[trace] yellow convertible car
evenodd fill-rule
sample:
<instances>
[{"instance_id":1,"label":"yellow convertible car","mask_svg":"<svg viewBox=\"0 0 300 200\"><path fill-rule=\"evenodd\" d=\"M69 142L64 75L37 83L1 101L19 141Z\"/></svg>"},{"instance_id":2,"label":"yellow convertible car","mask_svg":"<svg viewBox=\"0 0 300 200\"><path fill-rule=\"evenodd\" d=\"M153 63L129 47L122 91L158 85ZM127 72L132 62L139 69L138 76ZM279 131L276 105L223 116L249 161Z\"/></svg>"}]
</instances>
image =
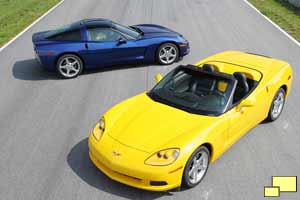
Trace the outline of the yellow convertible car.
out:
<instances>
[{"instance_id":1,"label":"yellow convertible car","mask_svg":"<svg viewBox=\"0 0 300 200\"><path fill-rule=\"evenodd\" d=\"M89 140L89 152L90 158L97 168L112 179L131 186L152 191L165 191L182 186L188 188L194 187L202 180L211 164L242 136L249 130L264 120L274 121L279 117L283 109L286 97L289 93L292 80L292 71L289 63L268 57L235 51L227 51L207 58L193 65L178 66L163 78L159 75L156 76L158 83L151 91L138 95L118 104L105 113L90 133Z\"/></svg>"}]
</instances>

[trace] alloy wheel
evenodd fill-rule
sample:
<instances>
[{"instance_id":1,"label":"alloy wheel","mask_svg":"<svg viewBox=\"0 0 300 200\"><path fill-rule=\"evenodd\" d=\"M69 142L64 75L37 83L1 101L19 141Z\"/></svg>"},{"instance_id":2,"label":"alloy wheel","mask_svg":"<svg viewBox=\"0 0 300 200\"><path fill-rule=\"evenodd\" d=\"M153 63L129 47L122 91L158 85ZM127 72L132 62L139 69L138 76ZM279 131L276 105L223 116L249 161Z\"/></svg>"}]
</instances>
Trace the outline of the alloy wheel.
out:
<instances>
[{"instance_id":1,"label":"alloy wheel","mask_svg":"<svg viewBox=\"0 0 300 200\"><path fill-rule=\"evenodd\" d=\"M196 184L201 181L205 174L208 168L209 160L209 155L204 151L200 151L196 153L192 159L191 166L190 164L188 173L189 177L189 181L193 184Z\"/></svg>"},{"instance_id":2,"label":"alloy wheel","mask_svg":"<svg viewBox=\"0 0 300 200\"><path fill-rule=\"evenodd\" d=\"M64 57L64 58L60 60L58 68L59 72L65 77L67 78L71 78L77 76L79 73L81 69L81 63L78 59L78 58L71 56L67 56L69 57Z\"/></svg>"},{"instance_id":3,"label":"alloy wheel","mask_svg":"<svg viewBox=\"0 0 300 200\"><path fill-rule=\"evenodd\" d=\"M283 109L285 99L284 98L284 93L282 92L278 92L274 100L271 112L272 116L274 119L278 118L281 113Z\"/></svg>"},{"instance_id":4,"label":"alloy wheel","mask_svg":"<svg viewBox=\"0 0 300 200\"><path fill-rule=\"evenodd\" d=\"M168 46L164 46L159 52L159 58L162 63L166 64L170 64L174 62L177 57L177 55L178 53L176 48L170 45L166 45Z\"/></svg>"}]
</instances>

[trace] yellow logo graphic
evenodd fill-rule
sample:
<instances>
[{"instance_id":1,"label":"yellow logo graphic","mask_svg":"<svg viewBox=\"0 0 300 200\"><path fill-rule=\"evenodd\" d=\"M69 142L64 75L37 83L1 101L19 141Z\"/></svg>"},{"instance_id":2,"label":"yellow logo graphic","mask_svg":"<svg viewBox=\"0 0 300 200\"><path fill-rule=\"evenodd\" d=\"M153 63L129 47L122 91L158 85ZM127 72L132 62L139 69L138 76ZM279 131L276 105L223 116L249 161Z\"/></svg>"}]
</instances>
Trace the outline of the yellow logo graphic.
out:
<instances>
[{"instance_id":1,"label":"yellow logo graphic","mask_svg":"<svg viewBox=\"0 0 300 200\"><path fill-rule=\"evenodd\" d=\"M273 176L272 179L272 186L268 186L264 187L264 196L267 197L279 197L281 192L297 192L297 176Z\"/></svg>"},{"instance_id":2,"label":"yellow logo graphic","mask_svg":"<svg viewBox=\"0 0 300 200\"><path fill-rule=\"evenodd\" d=\"M280 188L275 186L276 187L268 187L268 186L264 188L264 196L267 197L279 197L280 195Z\"/></svg>"}]
</instances>

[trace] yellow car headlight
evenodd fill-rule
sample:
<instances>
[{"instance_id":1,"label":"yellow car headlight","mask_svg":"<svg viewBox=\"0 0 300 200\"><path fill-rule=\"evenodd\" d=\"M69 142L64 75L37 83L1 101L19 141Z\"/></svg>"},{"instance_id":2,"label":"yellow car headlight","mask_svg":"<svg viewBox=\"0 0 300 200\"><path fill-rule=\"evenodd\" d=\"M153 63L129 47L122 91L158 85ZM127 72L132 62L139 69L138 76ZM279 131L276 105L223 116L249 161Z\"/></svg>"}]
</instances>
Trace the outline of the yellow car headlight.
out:
<instances>
[{"instance_id":1,"label":"yellow car headlight","mask_svg":"<svg viewBox=\"0 0 300 200\"><path fill-rule=\"evenodd\" d=\"M145 164L150 165L158 166L162 166L169 165L175 162L179 155L180 151L178 148L169 148L171 149L167 149L159 151L152 155L148 158L145 160Z\"/></svg>"},{"instance_id":2,"label":"yellow car headlight","mask_svg":"<svg viewBox=\"0 0 300 200\"><path fill-rule=\"evenodd\" d=\"M103 117L102 117L93 129L92 131L93 135L94 136L96 140L100 140L100 139L102 135L105 130L105 122Z\"/></svg>"}]
</instances>

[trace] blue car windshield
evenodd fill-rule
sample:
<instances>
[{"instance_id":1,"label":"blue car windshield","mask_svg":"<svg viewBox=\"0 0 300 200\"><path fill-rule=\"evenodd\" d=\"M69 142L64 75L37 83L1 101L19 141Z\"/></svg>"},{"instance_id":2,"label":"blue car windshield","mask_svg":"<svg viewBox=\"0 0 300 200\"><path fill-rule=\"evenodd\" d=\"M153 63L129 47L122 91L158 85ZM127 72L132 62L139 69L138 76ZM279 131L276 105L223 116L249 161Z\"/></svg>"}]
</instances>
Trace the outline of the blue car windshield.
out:
<instances>
[{"instance_id":1,"label":"blue car windshield","mask_svg":"<svg viewBox=\"0 0 300 200\"><path fill-rule=\"evenodd\" d=\"M219 76L212 73L208 73L200 70L192 70L188 68L181 68L179 67L171 72L152 89L147 95L153 100L179 109L187 111L192 113L204 115L218 115L223 113L226 109L236 82L236 80L230 77L222 76L222 74Z\"/></svg>"},{"instance_id":2,"label":"blue car windshield","mask_svg":"<svg viewBox=\"0 0 300 200\"><path fill-rule=\"evenodd\" d=\"M131 29L133 28L128 27L115 23L114 24L115 28L119 31L133 38L134 39L136 39L140 37L141 33L140 34L137 30Z\"/></svg>"}]
</instances>

